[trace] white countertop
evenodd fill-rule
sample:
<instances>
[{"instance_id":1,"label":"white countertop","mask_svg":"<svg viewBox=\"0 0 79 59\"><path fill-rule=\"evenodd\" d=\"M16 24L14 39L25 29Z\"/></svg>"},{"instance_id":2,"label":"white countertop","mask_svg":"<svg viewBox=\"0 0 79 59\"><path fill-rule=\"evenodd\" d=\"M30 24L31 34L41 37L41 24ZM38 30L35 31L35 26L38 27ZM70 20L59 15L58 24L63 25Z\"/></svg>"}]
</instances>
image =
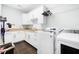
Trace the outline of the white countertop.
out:
<instances>
[{"instance_id":1,"label":"white countertop","mask_svg":"<svg viewBox=\"0 0 79 59\"><path fill-rule=\"evenodd\" d=\"M68 46L75 47L73 48L79 49L79 34L71 33L62 33L57 36L57 41L59 42L61 42L57 45L64 44Z\"/></svg>"},{"instance_id":2,"label":"white countertop","mask_svg":"<svg viewBox=\"0 0 79 59\"><path fill-rule=\"evenodd\" d=\"M67 40L75 42L79 42L79 34L71 33L61 33L56 37L59 39L63 40Z\"/></svg>"}]
</instances>

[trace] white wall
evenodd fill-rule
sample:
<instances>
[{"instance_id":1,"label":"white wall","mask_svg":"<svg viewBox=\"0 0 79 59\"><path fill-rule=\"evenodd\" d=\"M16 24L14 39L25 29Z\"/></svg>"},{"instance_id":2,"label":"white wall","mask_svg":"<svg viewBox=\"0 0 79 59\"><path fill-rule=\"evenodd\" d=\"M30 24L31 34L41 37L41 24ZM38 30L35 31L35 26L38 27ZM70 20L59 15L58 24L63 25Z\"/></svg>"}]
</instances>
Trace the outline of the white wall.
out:
<instances>
[{"instance_id":1,"label":"white wall","mask_svg":"<svg viewBox=\"0 0 79 59\"><path fill-rule=\"evenodd\" d=\"M0 3L0 17L1 15L1 7L2 7Z\"/></svg>"},{"instance_id":2,"label":"white wall","mask_svg":"<svg viewBox=\"0 0 79 59\"><path fill-rule=\"evenodd\" d=\"M7 22L9 22L16 25L21 25L22 23L22 12L16 9L3 5L2 6L2 15L3 17L7 17Z\"/></svg>"},{"instance_id":3,"label":"white wall","mask_svg":"<svg viewBox=\"0 0 79 59\"><path fill-rule=\"evenodd\" d=\"M2 9L2 5L0 3L0 17L1 15L2 11L1 13ZM1 35L1 30L0 33L0 44L2 44ZM0 21L0 27L1 29L1 24L2 24Z\"/></svg>"},{"instance_id":4,"label":"white wall","mask_svg":"<svg viewBox=\"0 0 79 59\"><path fill-rule=\"evenodd\" d=\"M7 22L14 24L17 26L22 27L20 26L22 22L22 12L16 9L9 7L8 7L4 5L0 4L0 16L7 17ZM0 33L0 44L2 44L1 35ZM1 29L1 24L2 24L0 21L0 27Z\"/></svg>"},{"instance_id":5,"label":"white wall","mask_svg":"<svg viewBox=\"0 0 79 59\"><path fill-rule=\"evenodd\" d=\"M72 5L67 5L69 4L65 5L54 5L54 8L53 5L48 6L49 9L53 11L51 12L55 14L53 14L50 16L49 16L47 20L48 20L48 22L47 26L50 27L48 26L53 26L66 29L78 29L79 31L79 5L74 5L76 4Z\"/></svg>"}]
</instances>

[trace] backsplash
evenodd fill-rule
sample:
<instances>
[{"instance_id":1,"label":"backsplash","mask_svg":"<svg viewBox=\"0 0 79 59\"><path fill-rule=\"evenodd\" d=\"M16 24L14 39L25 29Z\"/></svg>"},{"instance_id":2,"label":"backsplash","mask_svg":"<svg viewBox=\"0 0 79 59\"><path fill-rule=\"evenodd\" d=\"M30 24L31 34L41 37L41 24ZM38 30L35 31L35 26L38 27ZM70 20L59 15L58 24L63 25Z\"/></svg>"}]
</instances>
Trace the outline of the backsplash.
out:
<instances>
[{"instance_id":1,"label":"backsplash","mask_svg":"<svg viewBox=\"0 0 79 59\"><path fill-rule=\"evenodd\" d=\"M65 30L62 32L73 33L78 33L79 35L79 30Z\"/></svg>"}]
</instances>

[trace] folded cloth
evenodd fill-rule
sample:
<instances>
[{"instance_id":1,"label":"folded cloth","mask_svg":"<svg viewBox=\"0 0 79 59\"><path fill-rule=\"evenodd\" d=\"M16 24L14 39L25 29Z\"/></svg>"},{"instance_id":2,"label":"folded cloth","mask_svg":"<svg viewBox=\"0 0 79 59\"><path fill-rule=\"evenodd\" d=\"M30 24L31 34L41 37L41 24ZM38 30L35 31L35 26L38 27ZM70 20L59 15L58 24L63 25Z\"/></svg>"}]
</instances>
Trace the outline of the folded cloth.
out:
<instances>
[{"instance_id":1,"label":"folded cloth","mask_svg":"<svg viewBox=\"0 0 79 59\"><path fill-rule=\"evenodd\" d=\"M4 47L0 48L0 54L4 52L5 52Z\"/></svg>"},{"instance_id":2,"label":"folded cloth","mask_svg":"<svg viewBox=\"0 0 79 59\"><path fill-rule=\"evenodd\" d=\"M8 51L14 48L16 46L12 43L6 43L8 44L0 45L0 54L4 54Z\"/></svg>"}]
</instances>

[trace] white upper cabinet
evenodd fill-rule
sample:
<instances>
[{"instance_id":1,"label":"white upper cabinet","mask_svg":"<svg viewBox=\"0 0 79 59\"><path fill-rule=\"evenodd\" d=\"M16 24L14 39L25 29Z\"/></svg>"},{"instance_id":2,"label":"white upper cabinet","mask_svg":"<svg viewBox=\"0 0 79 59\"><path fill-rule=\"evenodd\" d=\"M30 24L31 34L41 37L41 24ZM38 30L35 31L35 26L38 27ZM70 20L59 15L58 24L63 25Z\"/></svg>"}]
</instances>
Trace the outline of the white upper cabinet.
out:
<instances>
[{"instance_id":1,"label":"white upper cabinet","mask_svg":"<svg viewBox=\"0 0 79 59\"><path fill-rule=\"evenodd\" d=\"M4 4L2 6L2 13L1 13L3 17L7 17L7 23L10 23L16 25L21 25L22 23L22 12L19 10L15 8L10 7Z\"/></svg>"},{"instance_id":2,"label":"white upper cabinet","mask_svg":"<svg viewBox=\"0 0 79 59\"><path fill-rule=\"evenodd\" d=\"M43 14L42 16L43 10L43 6L40 6L36 8L30 12L26 14L23 14L23 24L42 24L44 19L43 18Z\"/></svg>"},{"instance_id":3,"label":"white upper cabinet","mask_svg":"<svg viewBox=\"0 0 79 59\"><path fill-rule=\"evenodd\" d=\"M35 21L36 20L38 24L44 23L43 22L43 14L42 16L43 10L43 6L40 6L38 7L30 12L30 13L32 16L33 21Z\"/></svg>"},{"instance_id":4,"label":"white upper cabinet","mask_svg":"<svg viewBox=\"0 0 79 59\"><path fill-rule=\"evenodd\" d=\"M27 14L22 14L22 18L23 20L22 24L32 24L31 17L29 13Z\"/></svg>"}]
</instances>

